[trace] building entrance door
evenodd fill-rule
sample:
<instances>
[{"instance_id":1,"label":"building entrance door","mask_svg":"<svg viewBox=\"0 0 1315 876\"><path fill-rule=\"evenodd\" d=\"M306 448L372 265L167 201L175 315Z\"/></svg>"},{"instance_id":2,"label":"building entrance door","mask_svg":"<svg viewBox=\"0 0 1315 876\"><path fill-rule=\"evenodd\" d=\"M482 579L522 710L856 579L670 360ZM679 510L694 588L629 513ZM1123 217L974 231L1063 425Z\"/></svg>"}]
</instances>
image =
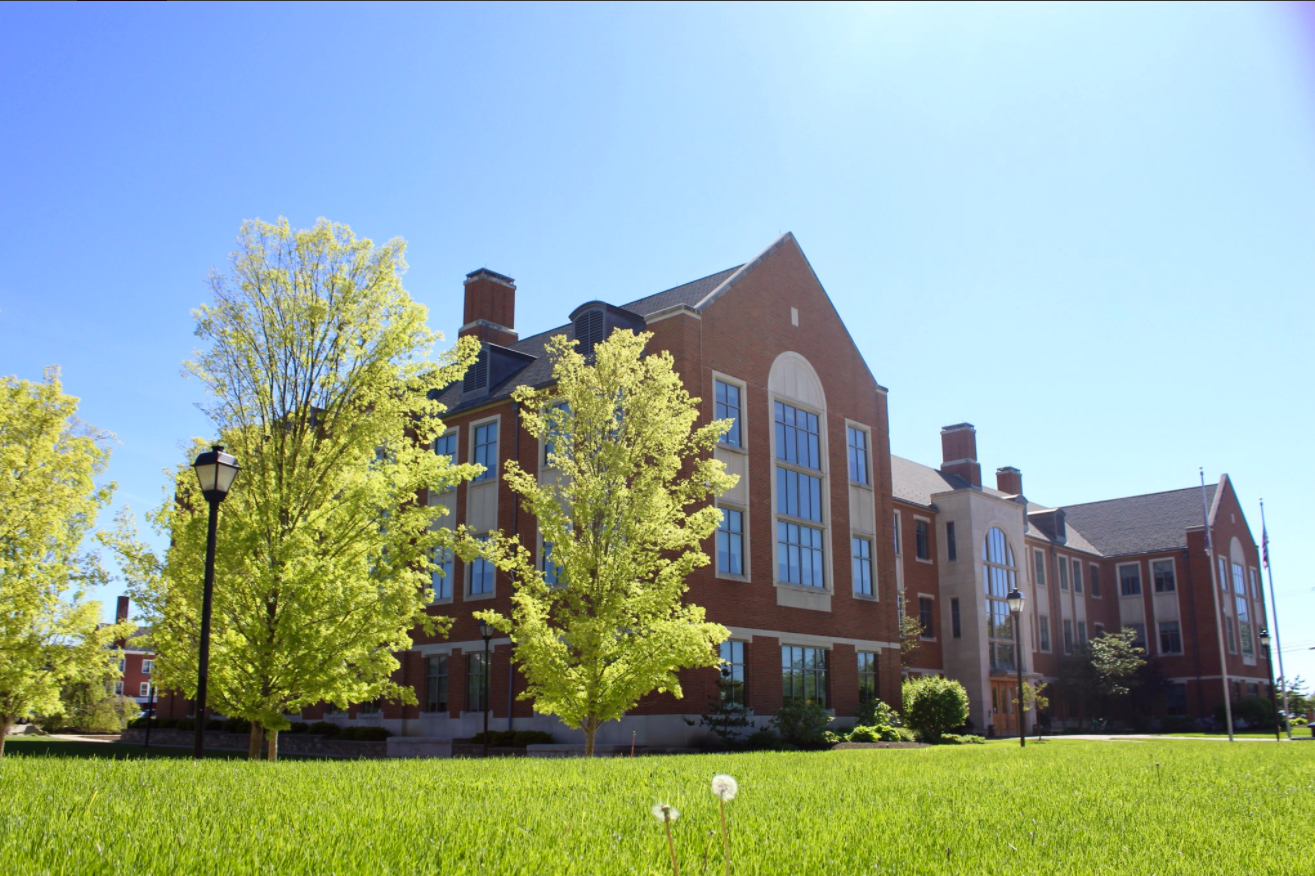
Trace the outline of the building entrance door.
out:
<instances>
[{"instance_id":1,"label":"building entrance door","mask_svg":"<svg viewBox=\"0 0 1315 876\"><path fill-rule=\"evenodd\" d=\"M991 683L992 705L992 715L995 731L997 736L1017 735L1019 726L1018 721L1017 704L1013 701L1017 698L1017 687L1014 681L993 679Z\"/></svg>"}]
</instances>

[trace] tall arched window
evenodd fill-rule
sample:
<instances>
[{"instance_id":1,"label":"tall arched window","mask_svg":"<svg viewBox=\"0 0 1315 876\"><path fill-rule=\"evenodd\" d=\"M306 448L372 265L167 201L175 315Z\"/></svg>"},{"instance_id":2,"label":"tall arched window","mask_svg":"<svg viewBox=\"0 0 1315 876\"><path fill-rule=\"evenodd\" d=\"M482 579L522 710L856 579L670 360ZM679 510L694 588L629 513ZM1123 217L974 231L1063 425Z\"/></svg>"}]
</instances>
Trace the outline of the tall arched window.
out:
<instances>
[{"instance_id":1,"label":"tall arched window","mask_svg":"<svg viewBox=\"0 0 1315 876\"><path fill-rule=\"evenodd\" d=\"M1015 644L1013 624L1007 601L1008 593L1016 587L1016 568L1014 554L1003 531L994 526L989 531L984 541L982 550L984 587L986 599L986 616L990 663L991 670L1015 671Z\"/></svg>"}]
</instances>

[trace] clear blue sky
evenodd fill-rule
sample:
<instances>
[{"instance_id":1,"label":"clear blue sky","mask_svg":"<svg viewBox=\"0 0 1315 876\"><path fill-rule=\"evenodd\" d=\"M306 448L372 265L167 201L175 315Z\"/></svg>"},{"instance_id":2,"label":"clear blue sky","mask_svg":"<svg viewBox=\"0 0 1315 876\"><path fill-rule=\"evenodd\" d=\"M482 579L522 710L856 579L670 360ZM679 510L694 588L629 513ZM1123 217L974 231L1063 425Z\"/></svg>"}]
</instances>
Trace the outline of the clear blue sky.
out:
<instances>
[{"instance_id":1,"label":"clear blue sky","mask_svg":"<svg viewBox=\"0 0 1315 876\"><path fill-rule=\"evenodd\" d=\"M875 4L834 6L27 5L0 5L0 371L37 379L44 365L59 364L85 418L119 436L110 473L135 511L160 502L161 474L192 435L209 435L197 384L179 376L193 343L190 309L206 299L206 271L223 266L243 218L335 219L378 241L399 235L409 241L407 286L450 338L459 324L463 273L484 265L517 278L521 331L557 326L576 303L593 296L620 303L748 260L784 230L794 231L890 398L893 452L936 465L942 424L975 422L984 469L1015 464L1036 501L1058 505L1182 487L1229 472L1260 540L1258 498L1266 498L1286 646L1315 645L1315 577L1309 572L1315 509L1310 498L1315 250L1315 18L1312 7L1261 3L1101 6ZM1315 679L1315 651L1289 652L1290 667Z\"/></svg>"}]
</instances>

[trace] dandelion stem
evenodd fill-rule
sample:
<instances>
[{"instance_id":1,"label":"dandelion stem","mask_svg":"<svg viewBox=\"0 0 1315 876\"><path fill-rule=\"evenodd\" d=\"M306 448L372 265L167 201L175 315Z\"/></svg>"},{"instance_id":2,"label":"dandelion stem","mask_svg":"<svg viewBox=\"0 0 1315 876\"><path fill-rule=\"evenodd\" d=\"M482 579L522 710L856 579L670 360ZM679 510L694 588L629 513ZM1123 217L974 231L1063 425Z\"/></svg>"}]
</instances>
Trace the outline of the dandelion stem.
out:
<instances>
[{"instance_id":1,"label":"dandelion stem","mask_svg":"<svg viewBox=\"0 0 1315 876\"><path fill-rule=\"evenodd\" d=\"M729 840L726 823L725 810L725 800L720 800L721 829L723 841L724 861L725 867L724 871L727 876L730 874L730 865Z\"/></svg>"},{"instance_id":2,"label":"dandelion stem","mask_svg":"<svg viewBox=\"0 0 1315 876\"><path fill-rule=\"evenodd\" d=\"M670 828L670 820L668 817L664 822L671 860L673 865L674 876L679 876L679 869Z\"/></svg>"}]
</instances>

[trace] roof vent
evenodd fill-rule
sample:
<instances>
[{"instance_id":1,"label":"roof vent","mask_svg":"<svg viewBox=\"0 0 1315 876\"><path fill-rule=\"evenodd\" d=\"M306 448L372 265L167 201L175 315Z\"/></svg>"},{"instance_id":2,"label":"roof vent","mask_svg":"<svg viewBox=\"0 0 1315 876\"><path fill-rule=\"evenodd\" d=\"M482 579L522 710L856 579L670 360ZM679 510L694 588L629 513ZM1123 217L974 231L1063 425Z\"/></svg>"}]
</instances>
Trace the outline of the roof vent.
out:
<instances>
[{"instance_id":1,"label":"roof vent","mask_svg":"<svg viewBox=\"0 0 1315 876\"><path fill-rule=\"evenodd\" d=\"M575 338L577 342L577 351L586 356L591 356L596 345L604 339L604 315L601 309L593 309L580 314L575 318L573 328Z\"/></svg>"},{"instance_id":2,"label":"roof vent","mask_svg":"<svg viewBox=\"0 0 1315 876\"><path fill-rule=\"evenodd\" d=\"M474 362L468 367L463 380L463 392L470 393L486 389L488 385L488 377L489 353L487 345L482 345L480 350Z\"/></svg>"}]
</instances>

